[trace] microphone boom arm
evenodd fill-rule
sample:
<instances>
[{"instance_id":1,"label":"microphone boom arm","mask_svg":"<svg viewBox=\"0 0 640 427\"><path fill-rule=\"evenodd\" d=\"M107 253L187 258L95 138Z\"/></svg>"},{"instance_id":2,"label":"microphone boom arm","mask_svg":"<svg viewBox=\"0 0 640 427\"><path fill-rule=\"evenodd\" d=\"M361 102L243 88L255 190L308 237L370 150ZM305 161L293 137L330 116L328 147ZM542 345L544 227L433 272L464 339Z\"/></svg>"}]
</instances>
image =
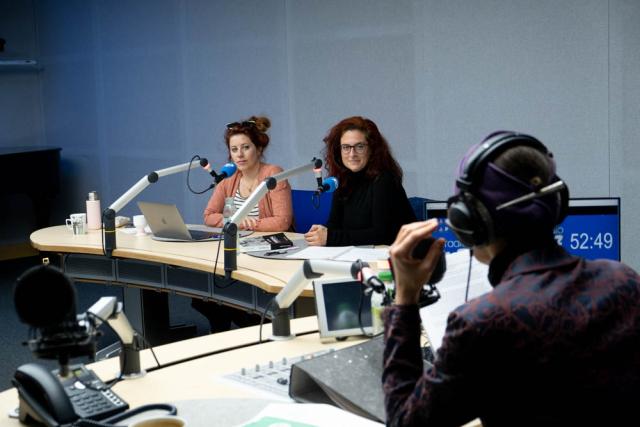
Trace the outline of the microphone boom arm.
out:
<instances>
[{"instance_id":1,"label":"microphone boom arm","mask_svg":"<svg viewBox=\"0 0 640 427\"><path fill-rule=\"evenodd\" d=\"M157 182L159 178L165 176L185 171L199 167L198 163L189 162L154 171L143 177L138 181L107 208L103 211L102 215L104 239L104 249L107 256L111 257L116 245L115 215L119 211L145 189L149 184Z\"/></svg>"},{"instance_id":2,"label":"microphone boom arm","mask_svg":"<svg viewBox=\"0 0 640 427\"><path fill-rule=\"evenodd\" d=\"M137 376L144 375L144 371L141 370L139 353L144 347L142 338L131 325L123 310L123 304L117 301L116 297L102 297L89 308L84 316L86 318L89 314L93 319L96 328L105 320L119 338L122 343L122 349L120 353L120 365L122 376Z\"/></svg>"},{"instance_id":3,"label":"microphone boom arm","mask_svg":"<svg viewBox=\"0 0 640 427\"><path fill-rule=\"evenodd\" d=\"M278 182L305 171L321 168L323 161L314 157L310 163L284 171L267 178L259 184L245 201L238 211L231 216L228 223L224 225L223 229L224 239L224 265L225 277L229 279L233 271L237 270L237 242L238 224L242 222L253 208L262 198L267 192L276 188Z\"/></svg>"},{"instance_id":4,"label":"microphone boom arm","mask_svg":"<svg viewBox=\"0 0 640 427\"><path fill-rule=\"evenodd\" d=\"M288 309L311 281L313 279L323 276L324 274L349 275L355 279L362 281L366 286L370 286L362 279L362 271L369 268L369 264L360 260L351 263L342 261L322 260L311 260L307 259L291 278L280 292L276 295L275 300L276 308L274 311L272 322L272 339L277 340L284 340L291 339L295 336L290 333L290 322Z\"/></svg>"}]
</instances>

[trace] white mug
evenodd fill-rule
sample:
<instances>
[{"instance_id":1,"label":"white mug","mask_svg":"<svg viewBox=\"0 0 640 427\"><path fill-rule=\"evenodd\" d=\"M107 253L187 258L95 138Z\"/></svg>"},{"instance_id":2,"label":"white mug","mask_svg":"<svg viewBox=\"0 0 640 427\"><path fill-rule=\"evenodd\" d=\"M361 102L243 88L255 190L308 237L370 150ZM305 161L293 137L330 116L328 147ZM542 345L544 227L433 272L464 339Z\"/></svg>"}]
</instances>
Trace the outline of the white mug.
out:
<instances>
[{"instance_id":1,"label":"white mug","mask_svg":"<svg viewBox=\"0 0 640 427\"><path fill-rule=\"evenodd\" d=\"M133 423L128 426L130 427L183 427L187 426L186 420L180 417L174 416L167 415L163 416L159 416L151 418L144 419Z\"/></svg>"},{"instance_id":2,"label":"white mug","mask_svg":"<svg viewBox=\"0 0 640 427\"><path fill-rule=\"evenodd\" d=\"M69 218L65 219L65 223L67 228L72 231L74 235L85 234L86 230L86 213L75 213L71 214Z\"/></svg>"},{"instance_id":3,"label":"white mug","mask_svg":"<svg viewBox=\"0 0 640 427\"><path fill-rule=\"evenodd\" d=\"M136 235L146 235L145 228L147 224L146 218L142 215L134 215L133 218L133 224L137 231Z\"/></svg>"}]
</instances>

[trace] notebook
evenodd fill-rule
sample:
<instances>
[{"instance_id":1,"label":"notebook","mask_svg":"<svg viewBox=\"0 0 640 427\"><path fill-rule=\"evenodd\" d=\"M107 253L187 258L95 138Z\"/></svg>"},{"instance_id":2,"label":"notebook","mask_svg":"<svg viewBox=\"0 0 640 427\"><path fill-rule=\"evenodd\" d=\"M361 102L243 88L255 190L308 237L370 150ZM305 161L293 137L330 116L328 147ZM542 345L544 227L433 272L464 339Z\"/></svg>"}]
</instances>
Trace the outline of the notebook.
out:
<instances>
[{"instance_id":1,"label":"notebook","mask_svg":"<svg viewBox=\"0 0 640 427\"><path fill-rule=\"evenodd\" d=\"M192 241L205 241L218 240L223 238L223 234L219 232L189 229L183 220L175 204L166 204L146 202L141 201L137 203L142 213L145 217L153 235L152 239L163 241L185 242Z\"/></svg>"}]
</instances>

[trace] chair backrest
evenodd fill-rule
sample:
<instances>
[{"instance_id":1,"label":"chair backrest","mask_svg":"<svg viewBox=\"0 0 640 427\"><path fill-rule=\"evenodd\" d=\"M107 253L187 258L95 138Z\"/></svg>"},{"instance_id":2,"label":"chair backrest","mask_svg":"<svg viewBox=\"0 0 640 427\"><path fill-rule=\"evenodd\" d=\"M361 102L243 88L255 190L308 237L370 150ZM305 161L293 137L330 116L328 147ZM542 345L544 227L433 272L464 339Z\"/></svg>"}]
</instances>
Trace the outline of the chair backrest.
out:
<instances>
[{"instance_id":1,"label":"chair backrest","mask_svg":"<svg viewBox=\"0 0 640 427\"><path fill-rule=\"evenodd\" d=\"M427 219L427 213L426 206L427 202L433 201L432 199L419 197L410 197L408 198L417 220L419 221L423 221Z\"/></svg>"},{"instance_id":2,"label":"chair backrest","mask_svg":"<svg viewBox=\"0 0 640 427\"><path fill-rule=\"evenodd\" d=\"M318 197L315 196L315 191L309 190L298 190L292 189L292 201L294 217L294 230L299 233L306 233L313 224L326 224L328 219L332 201L333 193L323 193Z\"/></svg>"}]
</instances>

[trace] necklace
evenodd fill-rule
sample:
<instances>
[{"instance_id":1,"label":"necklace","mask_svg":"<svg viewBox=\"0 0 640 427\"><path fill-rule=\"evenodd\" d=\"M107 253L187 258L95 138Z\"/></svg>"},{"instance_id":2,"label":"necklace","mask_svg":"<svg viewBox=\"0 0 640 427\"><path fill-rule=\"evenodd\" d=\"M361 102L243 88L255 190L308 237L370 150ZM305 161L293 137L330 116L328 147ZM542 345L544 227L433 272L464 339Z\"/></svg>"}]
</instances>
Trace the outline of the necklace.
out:
<instances>
[{"instance_id":1,"label":"necklace","mask_svg":"<svg viewBox=\"0 0 640 427\"><path fill-rule=\"evenodd\" d=\"M258 180L256 179L249 181L243 177L241 180L240 185L240 192L243 197L247 197L254 191L257 186L258 182Z\"/></svg>"}]
</instances>

